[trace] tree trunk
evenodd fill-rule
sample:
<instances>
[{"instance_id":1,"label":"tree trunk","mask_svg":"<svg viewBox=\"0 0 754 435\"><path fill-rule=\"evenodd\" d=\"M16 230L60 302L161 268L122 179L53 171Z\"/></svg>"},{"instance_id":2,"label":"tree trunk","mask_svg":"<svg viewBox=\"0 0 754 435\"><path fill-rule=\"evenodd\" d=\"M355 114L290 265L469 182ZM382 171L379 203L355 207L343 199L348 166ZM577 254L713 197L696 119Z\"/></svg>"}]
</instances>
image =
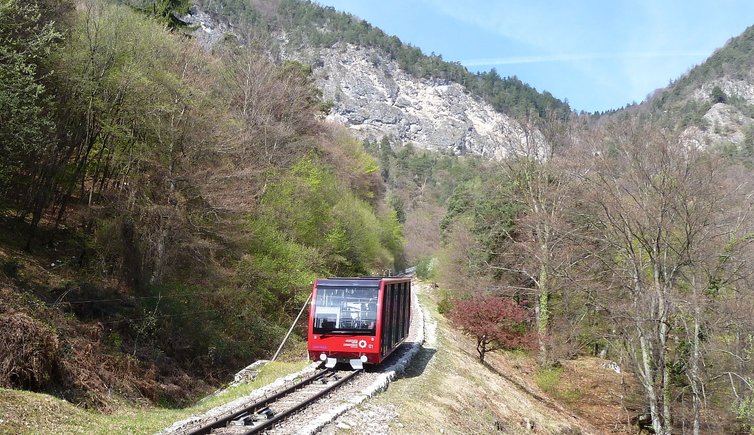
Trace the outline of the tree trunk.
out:
<instances>
[{"instance_id":1,"label":"tree trunk","mask_svg":"<svg viewBox=\"0 0 754 435\"><path fill-rule=\"evenodd\" d=\"M540 269L538 284L539 293L535 307L535 311L537 324L538 340L540 355L540 365L547 368L551 363L551 355L549 342L550 310L550 294L548 277L548 272L546 266L542 265Z\"/></svg>"},{"instance_id":2,"label":"tree trunk","mask_svg":"<svg viewBox=\"0 0 754 435\"><path fill-rule=\"evenodd\" d=\"M484 359L486 351L486 336L481 336L483 337L478 337L477 342L477 351L479 355L480 362L484 362Z\"/></svg>"},{"instance_id":3,"label":"tree trunk","mask_svg":"<svg viewBox=\"0 0 754 435\"><path fill-rule=\"evenodd\" d=\"M643 384L650 409L650 413L652 421L652 426L656 434L661 435L665 435L665 431L659 408L658 397L654 383L655 373L652 361L652 352L649 344L644 336L643 331L639 331L639 339L641 358L641 364L639 372L642 384Z\"/></svg>"},{"instance_id":4,"label":"tree trunk","mask_svg":"<svg viewBox=\"0 0 754 435\"><path fill-rule=\"evenodd\" d=\"M690 356L688 377L692 391L693 407L693 435L699 435L700 431L700 427L703 387L701 380L700 370L701 356L701 332L702 310L700 305L698 284L696 279L692 278L692 286L693 292L692 296L693 312L693 330L691 340L692 347Z\"/></svg>"},{"instance_id":5,"label":"tree trunk","mask_svg":"<svg viewBox=\"0 0 754 435\"><path fill-rule=\"evenodd\" d=\"M699 368L700 356L700 337L699 310L698 305L695 307L694 330L694 334L692 344L692 351L690 365L690 379L693 397L693 409L694 413L693 422L693 435L699 435L700 431L700 422L701 398Z\"/></svg>"}]
</instances>

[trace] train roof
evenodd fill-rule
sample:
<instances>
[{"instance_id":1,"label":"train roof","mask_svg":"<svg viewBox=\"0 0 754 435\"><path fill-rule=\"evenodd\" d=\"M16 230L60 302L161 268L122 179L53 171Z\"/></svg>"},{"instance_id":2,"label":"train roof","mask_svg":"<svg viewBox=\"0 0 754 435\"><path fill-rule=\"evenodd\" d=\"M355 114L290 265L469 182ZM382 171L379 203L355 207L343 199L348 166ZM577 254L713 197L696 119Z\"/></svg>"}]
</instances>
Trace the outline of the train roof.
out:
<instances>
[{"instance_id":1,"label":"train roof","mask_svg":"<svg viewBox=\"0 0 754 435\"><path fill-rule=\"evenodd\" d=\"M317 279L317 285L344 287L378 287L381 281L409 280L411 277L403 277L396 276L392 277L332 277L324 279Z\"/></svg>"}]
</instances>

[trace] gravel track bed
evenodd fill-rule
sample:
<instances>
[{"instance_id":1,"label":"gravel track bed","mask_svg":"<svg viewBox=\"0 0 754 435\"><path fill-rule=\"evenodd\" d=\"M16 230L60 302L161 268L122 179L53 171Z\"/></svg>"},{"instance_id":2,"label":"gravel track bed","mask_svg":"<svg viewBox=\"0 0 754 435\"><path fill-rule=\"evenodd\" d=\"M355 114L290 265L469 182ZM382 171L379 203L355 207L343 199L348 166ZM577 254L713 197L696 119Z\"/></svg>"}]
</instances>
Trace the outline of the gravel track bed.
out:
<instances>
[{"instance_id":1,"label":"gravel track bed","mask_svg":"<svg viewBox=\"0 0 754 435\"><path fill-rule=\"evenodd\" d=\"M355 380L318 401L266 433L277 435L292 434L312 434L320 432L341 415L355 408L370 397L386 389L392 379L400 373L404 371L421 346L424 340L424 313L418 302L417 292L421 292L420 285L414 285L412 295L412 318L408 336L406 340L385 363L376 368L364 372Z\"/></svg>"},{"instance_id":2,"label":"gravel track bed","mask_svg":"<svg viewBox=\"0 0 754 435\"><path fill-rule=\"evenodd\" d=\"M256 402L264 397L295 383L304 376L312 374L320 363L313 363L304 369L296 373L280 378L275 381L244 396L210 410L200 415L195 415L183 420L177 422L160 432L159 435L176 434L182 434L201 426L208 424L226 415L231 414Z\"/></svg>"},{"instance_id":3,"label":"gravel track bed","mask_svg":"<svg viewBox=\"0 0 754 435\"><path fill-rule=\"evenodd\" d=\"M407 339L386 362L376 368L370 368L343 386L266 432L270 434L314 434L330 427L336 427L330 423L340 416L361 404L368 398L386 389L392 379L406 369L414 356L421 349L425 334L424 312L419 305L417 293L424 291L424 285L414 284L412 295L412 319ZM213 409L201 415L193 416L175 423L159 433L163 435L184 433L201 425L207 424L247 406L313 372L320 363L314 363L301 371L281 378L266 386L255 390L250 394ZM395 418L398 413L394 410L371 410L372 416L367 405L366 417L382 423L385 417ZM227 433L238 433L234 428L228 428Z\"/></svg>"},{"instance_id":4,"label":"gravel track bed","mask_svg":"<svg viewBox=\"0 0 754 435\"><path fill-rule=\"evenodd\" d=\"M390 433L390 424L398 419L399 413L395 405L389 404L378 404L366 402L350 409L327 424L319 431L319 435L334 435L345 431L352 434L375 435L385 435ZM411 363L403 369L411 376L417 375L413 371L422 371L416 365L422 366L421 358L430 358L436 348L436 333L437 323L426 309L422 309L423 315L423 342L419 341L419 352L412 357ZM418 292L427 291L424 285L416 285ZM403 426L399 423L395 423L395 429L400 432Z\"/></svg>"}]
</instances>

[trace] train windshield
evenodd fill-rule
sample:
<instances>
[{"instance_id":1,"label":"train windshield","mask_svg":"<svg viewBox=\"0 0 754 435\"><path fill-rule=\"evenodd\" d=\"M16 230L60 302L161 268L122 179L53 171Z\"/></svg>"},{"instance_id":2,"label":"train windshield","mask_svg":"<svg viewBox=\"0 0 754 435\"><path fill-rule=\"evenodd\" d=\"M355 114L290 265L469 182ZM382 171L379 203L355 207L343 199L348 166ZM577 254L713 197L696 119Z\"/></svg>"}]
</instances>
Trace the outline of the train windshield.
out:
<instances>
[{"instance_id":1,"label":"train windshield","mask_svg":"<svg viewBox=\"0 0 754 435\"><path fill-rule=\"evenodd\" d=\"M377 302L378 288L348 287L330 287L318 286L315 304L315 309L313 325L313 333L318 334L334 333L339 334L346 334L350 333L364 335L374 335L377 316Z\"/></svg>"}]
</instances>

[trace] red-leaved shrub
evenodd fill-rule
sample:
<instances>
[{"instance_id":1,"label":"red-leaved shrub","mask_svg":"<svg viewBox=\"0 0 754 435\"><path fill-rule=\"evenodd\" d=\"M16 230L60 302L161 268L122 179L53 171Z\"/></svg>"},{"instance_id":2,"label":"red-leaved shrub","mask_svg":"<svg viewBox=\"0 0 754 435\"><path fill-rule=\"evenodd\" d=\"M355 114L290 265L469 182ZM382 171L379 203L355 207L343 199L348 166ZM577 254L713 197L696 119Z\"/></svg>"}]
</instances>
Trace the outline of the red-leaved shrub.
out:
<instances>
[{"instance_id":1,"label":"red-leaved shrub","mask_svg":"<svg viewBox=\"0 0 754 435\"><path fill-rule=\"evenodd\" d=\"M452 323L457 327L474 336L477 341L477 351L479 355L480 361L484 361L485 354L490 351L502 349L531 348L534 342L534 337L530 329L530 314L527 309L518 305L511 299L489 295L477 294L470 299L464 300L456 300L449 316Z\"/></svg>"}]
</instances>

